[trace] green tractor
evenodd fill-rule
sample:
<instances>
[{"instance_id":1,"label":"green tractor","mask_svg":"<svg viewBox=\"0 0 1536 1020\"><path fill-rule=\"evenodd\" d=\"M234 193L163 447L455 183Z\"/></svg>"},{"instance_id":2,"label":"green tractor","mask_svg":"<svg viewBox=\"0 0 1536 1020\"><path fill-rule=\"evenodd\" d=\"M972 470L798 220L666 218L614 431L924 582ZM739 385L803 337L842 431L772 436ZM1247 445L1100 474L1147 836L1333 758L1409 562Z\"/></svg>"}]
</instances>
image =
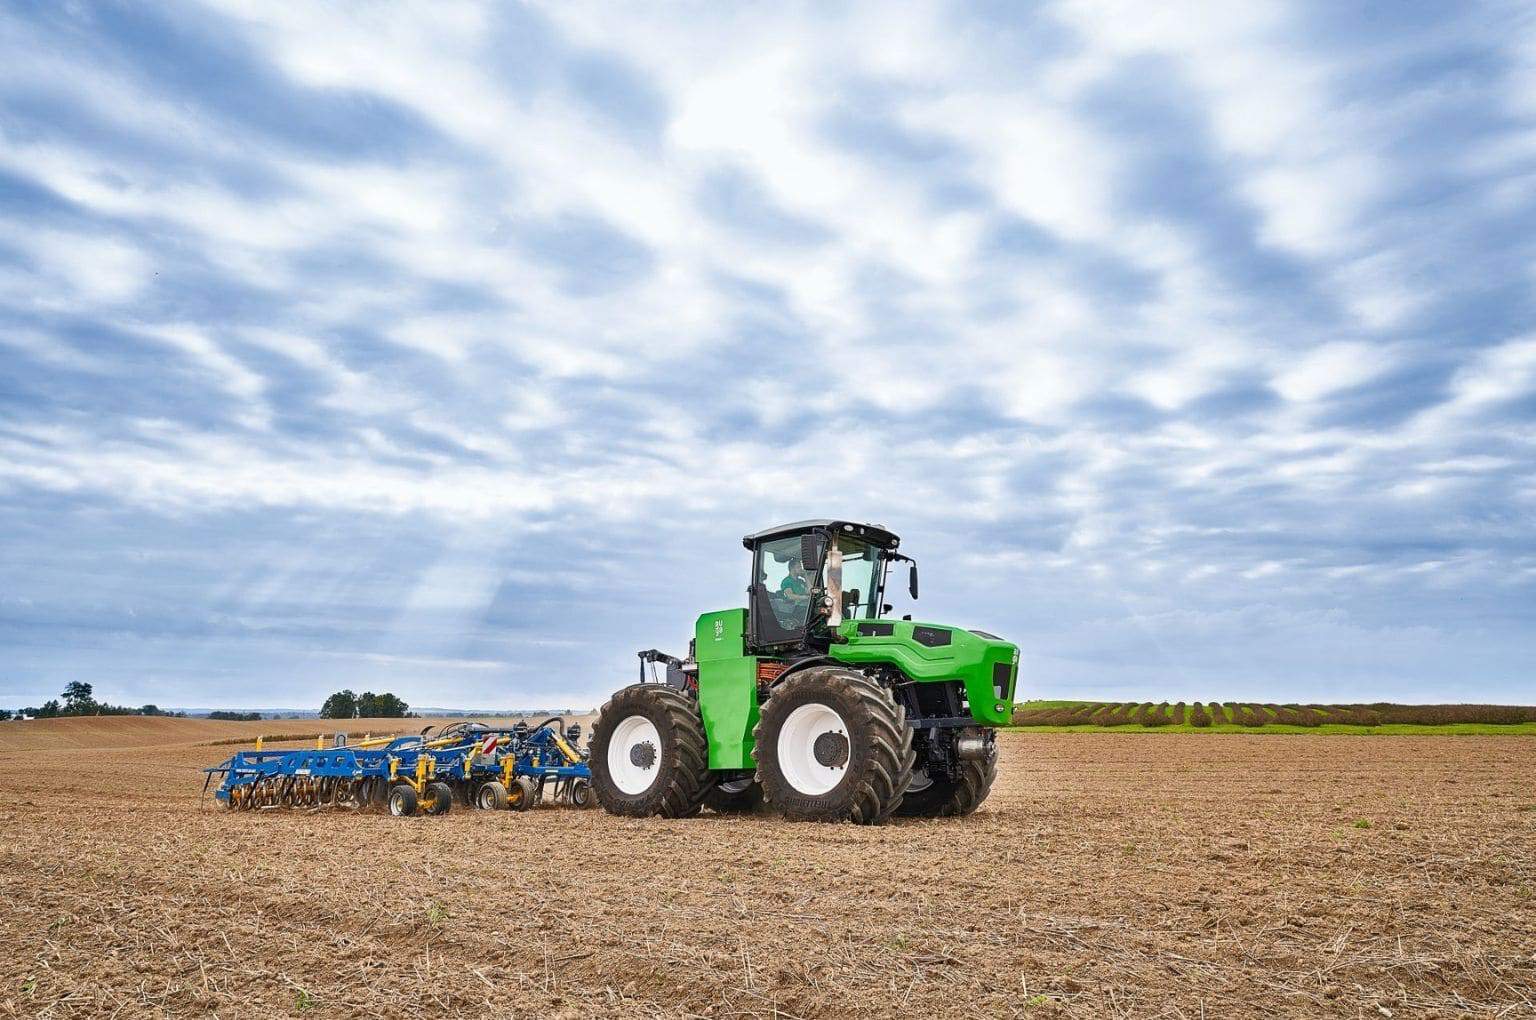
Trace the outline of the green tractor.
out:
<instances>
[{"instance_id":1,"label":"green tractor","mask_svg":"<svg viewBox=\"0 0 1536 1020\"><path fill-rule=\"evenodd\" d=\"M894 815L932 817L970 814L987 796L997 771L995 728L1010 718L1019 656L1018 647L986 632L886 617L885 584L893 563L909 564L909 595L918 598L917 563L898 552L899 537L880 526L833 520L808 520L753 533L742 540L753 556L747 607L700 615L686 659L652 649L641 652L641 682L618 691L602 708L589 742L593 787L598 801L609 813L630 816L690 817L706 806L721 812L750 811L762 804L789 819L880 824ZM666 682L646 682L658 662L666 664Z\"/></svg>"}]
</instances>

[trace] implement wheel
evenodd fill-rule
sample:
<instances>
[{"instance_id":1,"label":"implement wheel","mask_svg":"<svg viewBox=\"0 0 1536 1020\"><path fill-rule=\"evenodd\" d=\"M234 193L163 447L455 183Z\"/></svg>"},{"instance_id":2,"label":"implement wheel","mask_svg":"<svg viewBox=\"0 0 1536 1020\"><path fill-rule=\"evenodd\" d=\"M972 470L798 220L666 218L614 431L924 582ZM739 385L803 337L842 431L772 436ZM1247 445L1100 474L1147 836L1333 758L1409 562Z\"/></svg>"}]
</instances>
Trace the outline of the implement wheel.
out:
<instances>
[{"instance_id":1,"label":"implement wheel","mask_svg":"<svg viewBox=\"0 0 1536 1020\"><path fill-rule=\"evenodd\" d=\"M592 784L598 803L611 814L638 817L656 816L676 818L697 814L710 785L705 731L695 702L678 690L655 684L638 684L620 690L603 707L591 733L590 754Z\"/></svg>"},{"instance_id":2,"label":"implement wheel","mask_svg":"<svg viewBox=\"0 0 1536 1020\"><path fill-rule=\"evenodd\" d=\"M518 776L513 781L513 785L507 790L508 796L508 806L515 811L526 811L532 807L536 796L536 790L533 781L525 776Z\"/></svg>"},{"instance_id":3,"label":"implement wheel","mask_svg":"<svg viewBox=\"0 0 1536 1020\"><path fill-rule=\"evenodd\" d=\"M388 808L391 815L399 817L406 817L416 814L418 807L418 798L414 789L408 785L402 783L391 788L388 794Z\"/></svg>"},{"instance_id":4,"label":"implement wheel","mask_svg":"<svg viewBox=\"0 0 1536 1020\"><path fill-rule=\"evenodd\" d=\"M858 671L841 667L811 667L782 681L764 702L754 735L758 762L756 777L768 805L789 820L848 821L864 824L881 824L899 807L912 775L915 755L903 708L896 703L890 691Z\"/></svg>"},{"instance_id":5,"label":"implement wheel","mask_svg":"<svg viewBox=\"0 0 1536 1020\"><path fill-rule=\"evenodd\" d=\"M435 815L446 814L451 808L453 800L453 790L447 783L435 782L427 785L426 790L427 799L425 807L428 814Z\"/></svg>"},{"instance_id":6,"label":"implement wheel","mask_svg":"<svg viewBox=\"0 0 1536 1020\"><path fill-rule=\"evenodd\" d=\"M899 815L909 817L945 817L964 816L973 813L987 797L996 777L998 755L995 744L985 759L958 762L958 777L953 779L941 774L930 778L926 770L914 770L911 784L897 811Z\"/></svg>"},{"instance_id":7,"label":"implement wheel","mask_svg":"<svg viewBox=\"0 0 1536 1020\"><path fill-rule=\"evenodd\" d=\"M484 810L498 810L505 809L509 802L509 793L506 787L498 781L490 781L480 784L477 788L475 794L475 807Z\"/></svg>"},{"instance_id":8,"label":"implement wheel","mask_svg":"<svg viewBox=\"0 0 1536 1020\"><path fill-rule=\"evenodd\" d=\"M590 781L584 778L577 777L570 780L569 795L571 804L578 809L586 809L592 807L595 802Z\"/></svg>"}]
</instances>

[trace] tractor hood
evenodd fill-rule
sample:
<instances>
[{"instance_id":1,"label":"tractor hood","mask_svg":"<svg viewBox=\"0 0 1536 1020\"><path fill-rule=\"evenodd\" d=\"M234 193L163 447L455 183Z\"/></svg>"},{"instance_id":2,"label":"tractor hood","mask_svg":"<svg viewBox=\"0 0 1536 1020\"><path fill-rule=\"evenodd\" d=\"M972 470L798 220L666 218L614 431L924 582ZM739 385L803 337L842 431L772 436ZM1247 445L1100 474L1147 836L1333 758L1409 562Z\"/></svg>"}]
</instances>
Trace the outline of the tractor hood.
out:
<instances>
[{"instance_id":1,"label":"tractor hood","mask_svg":"<svg viewBox=\"0 0 1536 1020\"><path fill-rule=\"evenodd\" d=\"M986 633L939 623L886 619L846 620L836 629L843 642L831 644L828 655L841 661L863 664L887 663L897 667L916 682L962 681L972 718L983 726L1005 725L1010 721L1019 657L1018 646Z\"/></svg>"}]
</instances>

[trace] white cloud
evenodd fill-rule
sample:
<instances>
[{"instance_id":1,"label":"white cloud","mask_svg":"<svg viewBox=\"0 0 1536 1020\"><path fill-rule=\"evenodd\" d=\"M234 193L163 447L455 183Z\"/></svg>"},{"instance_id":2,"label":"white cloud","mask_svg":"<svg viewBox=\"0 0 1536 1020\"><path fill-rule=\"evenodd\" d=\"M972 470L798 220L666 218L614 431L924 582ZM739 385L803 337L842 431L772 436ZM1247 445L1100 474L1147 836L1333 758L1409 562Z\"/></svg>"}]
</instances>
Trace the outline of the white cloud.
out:
<instances>
[{"instance_id":1,"label":"white cloud","mask_svg":"<svg viewBox=\"0 0 1536 1020\"><path fill-rule=\"evenodd\" d=\"M1298 402L1314 401L1342 390L1363 384L1391 369L1396 362L1395 353L1381 345L1358 342L1335 342L1322 345L1292 360L1289 365L1273 378L1272 387L1287 400Z\"/></svg>"},{"instance_id":2,"label":"white cloud","mask_svg":"<svg viewBox=\"0 0 1536 1020\"><path fill-rule=\"evenodd\" d=\"M285 146L281 121L253 130L175 83L37 44L0 61L0 98L42 88L60 104L58 123L6 132L0 168L59 195L68 215L23 210L0 225L3 364L26 397L0 434L0 484L6 492L86 497L169 519L263 506L272 522L327 515L388 530L468 525L476 535L389 589L401 645L360 650L365 664L491 662L446 646L408 647L414 617L451 612L471 630L505 566L481 555L554 515L584 535L627 525L685 530L848 509L922 530L969 570L944 579L1024 627L1058 609L1025 601L1048 589L1081 616L1100 598L1115 628L1157 625L1169 600L1200 602L1183 633L1245 621L1234 605L1375 593L1424 585L1525 584L1516 526L1533 500L1529 425L1505 412L1536 389L1536 343L1507 324L1521 217L1529 214L1529 138L1491 122L1425 184L1406 142L1448 127L1437 85L1386 102L1345 101L1418 51L1309 42L1309 13L1293 6L1078 3L990 12L855 3L834 17L789 7L699 7L676 19L625 4L365 8L223 4L225 31L316 109L284 111L306 125L334 100L424 124L374 152L316 132ZM1180 105L1149 149L1185 152L1211 194L1146 195L1147 137L1106 129L1104 113L1154 87ZM774 236L705 203L707 188L731 174L799 229ZM545 22L536 66L507 66L496 23L509 12ZM660 118L600 112L574 82L578 66L615 68L615 110L631 99ZM278 602L307 584L297 567L251 589ZM1442 405L1398 421L1434 394L1434 372L1455 362ZM125 141L112 147L81 125L111 123ZM1328 627L1302 612L1280 627ZM1057 660L1103 661L1082 646ZM1483 554L1403 552L1473 546ZM115 398L84 406L93 386Z\"/></svg>"}]
</instances>

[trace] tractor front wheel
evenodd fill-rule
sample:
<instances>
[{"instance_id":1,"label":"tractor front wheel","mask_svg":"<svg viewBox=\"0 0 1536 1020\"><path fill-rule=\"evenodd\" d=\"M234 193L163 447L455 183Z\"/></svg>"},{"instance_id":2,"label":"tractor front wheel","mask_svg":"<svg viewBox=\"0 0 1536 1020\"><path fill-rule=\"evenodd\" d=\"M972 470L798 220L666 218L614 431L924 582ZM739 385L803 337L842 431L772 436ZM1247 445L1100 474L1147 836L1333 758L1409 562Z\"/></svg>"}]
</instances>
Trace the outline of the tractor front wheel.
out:
<instances>
[{"instance_id":1,"label":"tractor front wheel","mask_svg":"<svg viewBox=\"0 0 1536 1020\"><path fill-rule=\"evenodd\" d=\"M589 747L593 789L599 804L611 814L639 817L658 815L677 819L697 814L710 784L707 740L697 705L681 691L655 684L638 684L620 690L604 705L593 728Z\"/></svg>"},{"instance_id":2,"label":"tractor front wheel","mask_svg":"<svg viewBox=\"0 0 1536 1020\"><path fill-rule=\"evenodd\" d=\"M833 666L809 668L780 682L763 705L754 736L758 763L756 777L768 806L790 820L883 823L898 807L911 779L915 755L903 708L897 704L890 691L859 671Z\"/></svg>"},{"instance_id":3,"label":"tractor front wheel","mask_svg":"<svg viewBox=\"0 0 1536 1020\"><path fill-rule=\"evenodd\" d=\"M957 817L972 814L987 797L996 777L998 757L995 745L985 759L977 760L965 760L958 763L956 779L941 775L930 776L925 769L914 771L912 782L897 812L903 817Z\"/></svg>"}]
</instances>

